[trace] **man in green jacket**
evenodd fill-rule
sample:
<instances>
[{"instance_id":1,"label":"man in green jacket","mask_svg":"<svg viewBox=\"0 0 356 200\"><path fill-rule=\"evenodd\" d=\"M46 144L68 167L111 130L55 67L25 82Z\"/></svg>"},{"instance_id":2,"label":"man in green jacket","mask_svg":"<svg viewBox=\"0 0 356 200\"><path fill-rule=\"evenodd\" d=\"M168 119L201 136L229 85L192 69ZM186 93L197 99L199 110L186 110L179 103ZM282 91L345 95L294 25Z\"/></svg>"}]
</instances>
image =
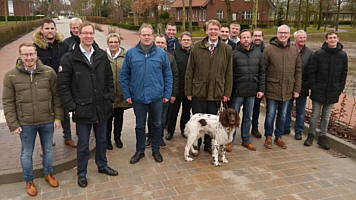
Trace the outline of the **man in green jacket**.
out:
<instances>
[{"instance_id":1,"label":"man in green jacket","mask_svg":"<svg viewBox=\"0 0 356 200\"><path fill-rule=\"evenodd\" d=\"M36 47L30 43L24 43L19 46L20 59L17 62L16 67L10 70L5 76L3 84L3 105L6 121L11 133L20 135L22 145L21 150L21 163L23 170L23 175L26 182L26 187L27 193L31 196L37 196L37 190L33 182L34 177L33 172L33 167L32 156L36 138L37 132L39 133L41 144L43 148L43 171L46 181L53 187L58 187L58 182L53 176L53 149L52 145L54 128L60 128L63 117L63 110L58 96L56 90L56 73L52 68L44 65L37 57Z\"/></svg>"},{"instance_id":2,"label":"man in green jacket","mask_svg":"<svg viewBox=\"0 0 356 200\"><path fill-rule=\"evenodd\" d=\"M219 37L221 26L220 22L216 20L209 20L207 23L207 28L206 32L208 36L201 41L195 44L189 58L185 78L185 94L188 100L192 101L192 110L193 114L200 113L217 114L220 100L224 102L228 102L232 91L233 80L232 65L232 50L230 46L220 40ZM204 151L211 152L211 138L206 134L204 137ZM200 148L201 142L199 139L198 145Z\"/></svg>"}]
</instances>

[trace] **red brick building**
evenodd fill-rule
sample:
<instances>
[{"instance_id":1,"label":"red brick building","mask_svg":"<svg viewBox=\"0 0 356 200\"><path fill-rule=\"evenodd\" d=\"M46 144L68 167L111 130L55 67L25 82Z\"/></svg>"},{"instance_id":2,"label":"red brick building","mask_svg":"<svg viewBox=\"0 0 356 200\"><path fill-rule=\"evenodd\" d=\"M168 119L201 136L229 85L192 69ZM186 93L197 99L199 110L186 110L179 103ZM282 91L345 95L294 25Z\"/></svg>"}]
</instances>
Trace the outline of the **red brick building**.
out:
<instances>
[{"instance_id":1,"label":"red brick building","mask_svg":"<svg viewBox=\"0 0 356 200\"><path fill-rule=\"evenodd\" d=\"M5 0L5 1L7 4L7 15L10 16L32 16L34 15L33 10L33 0L25 0L27 1L21 0ZM4 16L4 0L1 0L0 3L0 16Z\"/></svg>"},{"instance_id":2,"label":"red brick building","mask_svg":"<svg viewBox=\"0 0 356 200\"><path fill-rule=\"evenodd\" d=\"M199 23L199 25L203 25L207 20L214 19L225 20L227 19L226 4L224 0L192 0L192 15L193 21ZM246 23L250 24L252 20L253 6L253 0L230 0L231 7L232 13L232 20L241 23ZM259 0L258 5L258 22L259 24L268 22L270 18L270 13L274 6L271 0ZM173 16L176 21L181 21L182 17L182 0L176 0L171 6L170 14ZM186 20L188 20L188 16L189 0L185 0L186 14Z\"/></svg>"}]
</instances>

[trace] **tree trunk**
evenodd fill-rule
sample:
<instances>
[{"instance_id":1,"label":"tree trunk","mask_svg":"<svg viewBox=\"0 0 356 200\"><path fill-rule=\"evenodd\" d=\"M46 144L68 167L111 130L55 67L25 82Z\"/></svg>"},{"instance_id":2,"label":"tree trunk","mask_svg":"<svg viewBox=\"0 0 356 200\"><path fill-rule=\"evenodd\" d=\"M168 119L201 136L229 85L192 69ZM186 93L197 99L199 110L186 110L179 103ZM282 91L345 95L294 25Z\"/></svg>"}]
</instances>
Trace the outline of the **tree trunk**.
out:
<instances>
[{"instance_id":1,"label":"tree trunk","mask_svg":"<svg viewBox=\"0 0 356 200\"><path fill-rule=\"evenodd\" d=\"M232 12L231 7L230 0L225 0L226 8L226 19L228 24L230 24L232 21Z\"/></svg>"},{"instance_id":2,"label":"tree trunk","mask_svg":"<svg viewBox=\"0 0 356 200\"><path fill-rule=\"evenodd\" d=\"M304 31L307 31L307 27L309 26L309 1L307 0L306 3L306 12L304 24Z\"/></svg>"},{"instance_id":3,"label":"tree trunk","mask_svg":"<svg viewBox=\"0 0 356 200\"><path fill-rule=\"evenodd\" d=\"M287 7L285 19L286 22L284 23L288 23L289 15L289 14L290 0L287 0Z\"/></svg>"},{"instance_id":4,"label":"tree trunk","mask_svg":"<svg viewBox=\"0 0 356 200\"><path fill-rule=\"evenodd\" d=\"M253 11L252 25L252 29L253 29L257 28L257 24L258 12L258 0L254 0Z\"/></svg>"},{"instance_id":5,"label":"tree trunk","mask_svg":"<svg viewBox=\"0 0 356 200\"><path fill-rule=\"evenodd\" d=\"M302 0L299 0L299 7L297 15L297 30L299 30L300 26L301 15L302 11L301 8L302 4Z\"/></svg>"},{"instance_id":6,"label":"tree trunk","mask_svg":"<svg viewBox=\"0 0 356 200\"><path fill-rule=\"evenodd\" d=\"M320 29L322 22L323 18L322 13L322 0L319 0L319 20L317 28L317 30L321 30Z\"/></svg>"},{"instance_id":7,"label":"tree trunk","mask_svg":"<svg viewBox=\"0 0 356 200\"><path fill-rule=\"evenodd\" d=\"M335 22L336 25L335 30L338 31L339 20L340 8L341 4L341 0L338 0L338 7L337 14Z\"/></svg>"},{"instance_id":8,"label":"tree trunk","mask_svg":"<svg viewBox=\"0 0 356 200\"><path fill-rule=\"evenodd\" d=\"M185 31L186 17L185 1L186 0L182 0L182 17L181 15L182 19L182 31L184 32Z\"/></svg>"},{"instance_id":9,"label":"tree trunk","mask_svg":"<svg viewBox=\"0 0 356 200\"><path fill-rule=\"evenodd\" d=\"M5 0L4 1L4 15L6 24L8 24L8 20L7 15L8 17L7 8L8 8L7 3L9 1Z\"/></svg>"},{"instance_id":10,"label":"tree trunk","mask_svg":"<svg viewBox=\"0 0 356 200\"><path fill-rule=\"evenodd\" d=\"M192 32L192 0L189 0L189 32L193 33Z\"/></svg>"}]
</instances>

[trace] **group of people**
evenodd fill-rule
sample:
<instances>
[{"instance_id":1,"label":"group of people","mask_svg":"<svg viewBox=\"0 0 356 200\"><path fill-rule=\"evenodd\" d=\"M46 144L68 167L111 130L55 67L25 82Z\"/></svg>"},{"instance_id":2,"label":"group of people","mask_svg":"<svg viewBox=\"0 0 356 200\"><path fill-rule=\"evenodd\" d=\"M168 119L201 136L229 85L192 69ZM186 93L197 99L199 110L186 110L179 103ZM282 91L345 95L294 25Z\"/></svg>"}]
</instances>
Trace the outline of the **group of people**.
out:
<instances>
[{"instance_id":1,"label":"group of people","mask_svg":"<svg viewBox=\"0 0 356 200\"><path fill-rule=\"evenodd\" d=\"M79 187L86 187L88 183L86 178L89 155L89 137L92 128L96 139L95 161L99 172L112 176L117 176L118 172L107 165L106 150L113 150L111 136L113 128L115 145L119 148L123 147L121 136L124 111L132 106L136 119L136 151L129 161L133 165L145 156L145 147L151 144L153 157L156 162L162 162L163 158L160 152L160 147L165 145L164 139L171 141L174 135L179 111L181 106L180 130L183 137L185 125L189 120L192 113L217 114L221 105L231 107L242 113L241 135L243 147L253 151L257 148L251 143L250 134L257 138L263 137L258 129L261 98L266 97L265 141L264 146L271 150L273 131L275 136L274 144L282 148L288 148L281 136L290 133L291 110L296 99L295 139L301 140L304 129L304 117L306 98L310 95L313 107L308 136L304 143L307 147L312 145L321 111L320 135L317 143L324 149L330 149L326 136L329 117L332 109L344 88L347 74L347 54L343 51L337 32L331 31L325 34L325 41L321 48L314 52L306 46L307 33L301 30L294 32L295 45L290 41L290 29L286 24L277 28L277 36L272 38L267 46L263 41L263 33L262 29L240 30L240 24L221 25L218 20L209 20L206 24L206 37L194 44L191 33L184 32L177 38L177 26L173 23L168 23L164 34L154 35L154 28L149 24L142 24L138 32L140 40L137 45L127 51L121 47L121 36L115 32L107 35L108 50L102 50L94 40L95 27L91 24L74 17L70 22L71 37L64 40L62 35L57 31L55 22L50 19L44 19L41 27L34 35L33 43L24 43L19 46L19 57L14 68L4 76L3 106L7 124L11 132L20 135L22 145L21 160L27 193L33 197L38 193L34 183L32 156L36 137L38 131L43 151L43 171L46 181L53 187L58 187L59 183L53 175L53 131L62 125L66 145L77 148L77 174ZM77 144L71 137L69 112L76 124ZM204 151L211 152L211 137L204 135ZM232 143L227 145L227 151L232 151ZM200 139L197 149L203 144ZM146 134L146 123L149 129ZM168 133L164 136L164 128Z\"/></svg>"}]
</instances>

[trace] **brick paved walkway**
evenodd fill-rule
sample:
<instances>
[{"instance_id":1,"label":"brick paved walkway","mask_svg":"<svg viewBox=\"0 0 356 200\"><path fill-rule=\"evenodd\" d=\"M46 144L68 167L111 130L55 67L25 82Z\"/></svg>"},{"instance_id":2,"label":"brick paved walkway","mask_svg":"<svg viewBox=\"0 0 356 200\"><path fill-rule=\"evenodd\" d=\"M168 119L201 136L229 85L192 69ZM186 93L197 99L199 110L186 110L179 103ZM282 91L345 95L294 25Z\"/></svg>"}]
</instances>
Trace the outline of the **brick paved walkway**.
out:
<instances>
[{"instance_id":1,"label":"brick paved walkway","mask_svg":"<svg viewBox=\"0 0 356 200\"><path fill-rule=\"evenodd\" d=\"M125 111L122 138L125 146L121 149L115 149L107 152L109 166L119 170L119 177L109 177L98 173L93 159L90 159L88 167L88 178L89 184L87 188L83 189L76 185L76 168L56 174L60 184L59 188L50 188L43 178L35 178L35 183L39 190L39 195L33 199L139 199L235 199L242 200L277 199L296 200L319 199L352 200L356 199L356 161L330 151L325 151L317 147L317 145L307 148L302 145L302 141L293 140L293 135L283 137L289 147L284 150L279 148L274 145L272 150L268 150L263 147L264 139L258 139L252 138L252 142L257 146L257 152L251 152L240 146L241 140L238 136L233 149L234 150L226 155L230 162L219 167L214 167L211 163L211 156L203 151L193 162L184 162L183 151L185 144L185 140L177 131L172 141L167 141L167 147L160 150L164 159L163 163L155 163L151 155L151 149L146 150L146 157L134 165L129 164L129 160L135 151L135 136L134 129L135 119L132 109ZM32 199L26 194L24 181L15 183L0 185L0 199ZM0 149L1 153L1 163L18 158L18 153L10 152L17 147L14 143L12 149L7 148L6 144L1 143ZM8 134L3 124L0 128L2 141L4 134ZM262 130L264 116L260 116L260 130ZM130 39L131 45L136 44L138 40ZM57 133L56 138L61 142L61 133ZM129 38L122 29L121 33L124 38ZM57 141L56 151L60 145ZM9 153L14 157L8 158Z\"/></svg>"}]
</instances>

